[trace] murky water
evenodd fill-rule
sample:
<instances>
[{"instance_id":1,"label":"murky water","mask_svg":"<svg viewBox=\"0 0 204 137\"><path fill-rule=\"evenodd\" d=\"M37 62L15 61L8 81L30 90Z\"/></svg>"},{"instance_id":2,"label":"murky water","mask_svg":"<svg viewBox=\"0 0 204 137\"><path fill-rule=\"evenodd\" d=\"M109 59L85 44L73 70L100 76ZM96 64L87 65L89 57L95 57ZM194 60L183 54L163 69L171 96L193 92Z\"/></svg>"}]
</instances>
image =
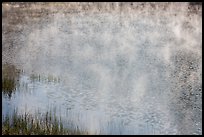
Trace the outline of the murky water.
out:
<instances>
[{"instance_id":1,"label":"murky water","mask_svg":"<svg viewBox=\"0 0 204 137\"><path fill-rule=\"evenodd\" d=\"M202 134L202 56L202 28L201 5L189 5L189 3L159 3L157 4L129 3L47 3L25 4L5 3L2 6L2 51L2 75L2 114L5 115L15 108L18 108L20 114L26 112L33 114L37 111L42 113L54 109L57 115L61 117L65 125L69 127L69 122L74 123L74 127L87 131L91 134Z\"/></svg>"}]
</instances>

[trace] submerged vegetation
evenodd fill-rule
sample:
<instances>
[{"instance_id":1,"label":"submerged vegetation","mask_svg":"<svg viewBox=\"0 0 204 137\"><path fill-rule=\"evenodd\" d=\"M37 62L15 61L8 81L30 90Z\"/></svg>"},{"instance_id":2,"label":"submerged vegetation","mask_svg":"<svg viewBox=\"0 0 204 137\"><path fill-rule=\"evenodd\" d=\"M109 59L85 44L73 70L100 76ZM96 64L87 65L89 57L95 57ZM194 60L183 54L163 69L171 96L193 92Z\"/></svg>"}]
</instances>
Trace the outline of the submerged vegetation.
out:
<instances>
[{"instance_id":1,"label":"submerged vegetation","mask_svg":"<svg viewBox=\"0 0 204 137\"><path fill-rule=\"evenodd\" d=\"M50 112L45 113L45 114L40 117L36 115L35 116L29 115L31 114L26 113L22 115L19 115L15 109L12 115L12 116L6 115L8 116L3 116L2 127L2 135L75 135L86 134L89 132L80 132L77 128L76 130L72 129L68 129L64 128L64 127L61 120L57 120L57 117Z\"/></svg>"},{"instance_id":2,"label":"submerged vegetation","mask_svg":"<svg viewBox=\"0 0 204 137\"><path fill-rule=\"evenodd\" d=\"M58 77L56 77L52 75L44 76L35 74L31 74L30 78L32 82L36 81L47 82L59 83L60 82L60 78Z\"/></svg>"}]
</instances>

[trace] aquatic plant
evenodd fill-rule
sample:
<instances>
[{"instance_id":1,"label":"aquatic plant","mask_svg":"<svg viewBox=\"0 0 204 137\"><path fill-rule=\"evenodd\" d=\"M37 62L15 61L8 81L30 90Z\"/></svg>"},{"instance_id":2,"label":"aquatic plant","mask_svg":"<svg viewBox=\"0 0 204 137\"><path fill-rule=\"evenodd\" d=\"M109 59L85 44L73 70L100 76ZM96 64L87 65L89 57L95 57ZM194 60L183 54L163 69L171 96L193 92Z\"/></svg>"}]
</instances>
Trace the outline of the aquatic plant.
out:
<instances>
[{"instance_id":1,"label":"aquatic plant","mask_svg":"<svg viewBox=\"0 0 204 137\"><path fill-rule=\"evenodd\" d=\"M2 127L2 135L73 135L82 134L86 134L89 132L81 132L77 129L75 129L77 130L64 128L62 121L57 119L56 115L52 115L54 114L51 112L47 112L44 114L40 116L36 114L34 116L29 114L25 112L23 115L19 115L17 110L14 110L12 116L6 115L7 116L3 116Z\"/></svg>"}]
</instances>

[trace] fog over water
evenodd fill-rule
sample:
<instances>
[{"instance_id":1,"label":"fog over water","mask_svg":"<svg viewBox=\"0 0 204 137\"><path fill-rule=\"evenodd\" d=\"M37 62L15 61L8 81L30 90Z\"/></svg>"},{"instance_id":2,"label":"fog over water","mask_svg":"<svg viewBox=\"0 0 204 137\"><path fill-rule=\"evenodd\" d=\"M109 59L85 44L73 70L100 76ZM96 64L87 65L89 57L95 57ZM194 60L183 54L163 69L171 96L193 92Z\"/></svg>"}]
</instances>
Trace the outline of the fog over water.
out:
<instances>
[{"instance_id":1,"label":"fog over water","mask_svg":"<svg viewBox=\"0 0 204 137\"><path fill-rule=\"evenodd\" d=\"M50 108L55 108L57 115L60 116L66 125L70 121L76 125L79 129L88 131L91 134L202 134L202 15L202 5L198 4L180 3L29 3L2 3L2 65L7 64L12 64L17 69L21 71L15 90L10 97L2 93L2 115L17 107L20 113L28 112L32 114L37 111L44 112L49 111Z\"/></svg>"}]
</instances>

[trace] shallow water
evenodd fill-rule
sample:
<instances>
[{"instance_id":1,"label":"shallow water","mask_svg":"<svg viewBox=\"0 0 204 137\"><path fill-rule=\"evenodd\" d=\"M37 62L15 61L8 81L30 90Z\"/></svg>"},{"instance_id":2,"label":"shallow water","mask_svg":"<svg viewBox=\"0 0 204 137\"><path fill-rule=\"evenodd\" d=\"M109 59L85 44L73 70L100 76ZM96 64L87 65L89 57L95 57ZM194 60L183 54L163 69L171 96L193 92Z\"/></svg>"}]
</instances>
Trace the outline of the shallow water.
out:
<instances>
[{"instance_id":1,"label":"shallow water","mask_svg":"<svg viewBox=\"0 0 204 137\"><path fill-rule=\"evenodd\" d=\"M202 10L200 5L189 5L189 3L166 3L152 4L134 3L116 3L112 4L102 3L85 3L45 4L41 3L24 5L3 3L2 8L2 37L3 42L2 51L2 73L12 75L4 75L2 79L7 85L2 88L2 114L5 115L15 108L19 110L18 112L23 114L26 112L33 114L37 111L40 113L46 112L54 109L56 113L63 121L66 126L77 127L81 130L87 131L91 134L202 134L202 70L202 19L201 14ZM75 123L71 126L67 123Z\"/></svg>"}]
</instances>

